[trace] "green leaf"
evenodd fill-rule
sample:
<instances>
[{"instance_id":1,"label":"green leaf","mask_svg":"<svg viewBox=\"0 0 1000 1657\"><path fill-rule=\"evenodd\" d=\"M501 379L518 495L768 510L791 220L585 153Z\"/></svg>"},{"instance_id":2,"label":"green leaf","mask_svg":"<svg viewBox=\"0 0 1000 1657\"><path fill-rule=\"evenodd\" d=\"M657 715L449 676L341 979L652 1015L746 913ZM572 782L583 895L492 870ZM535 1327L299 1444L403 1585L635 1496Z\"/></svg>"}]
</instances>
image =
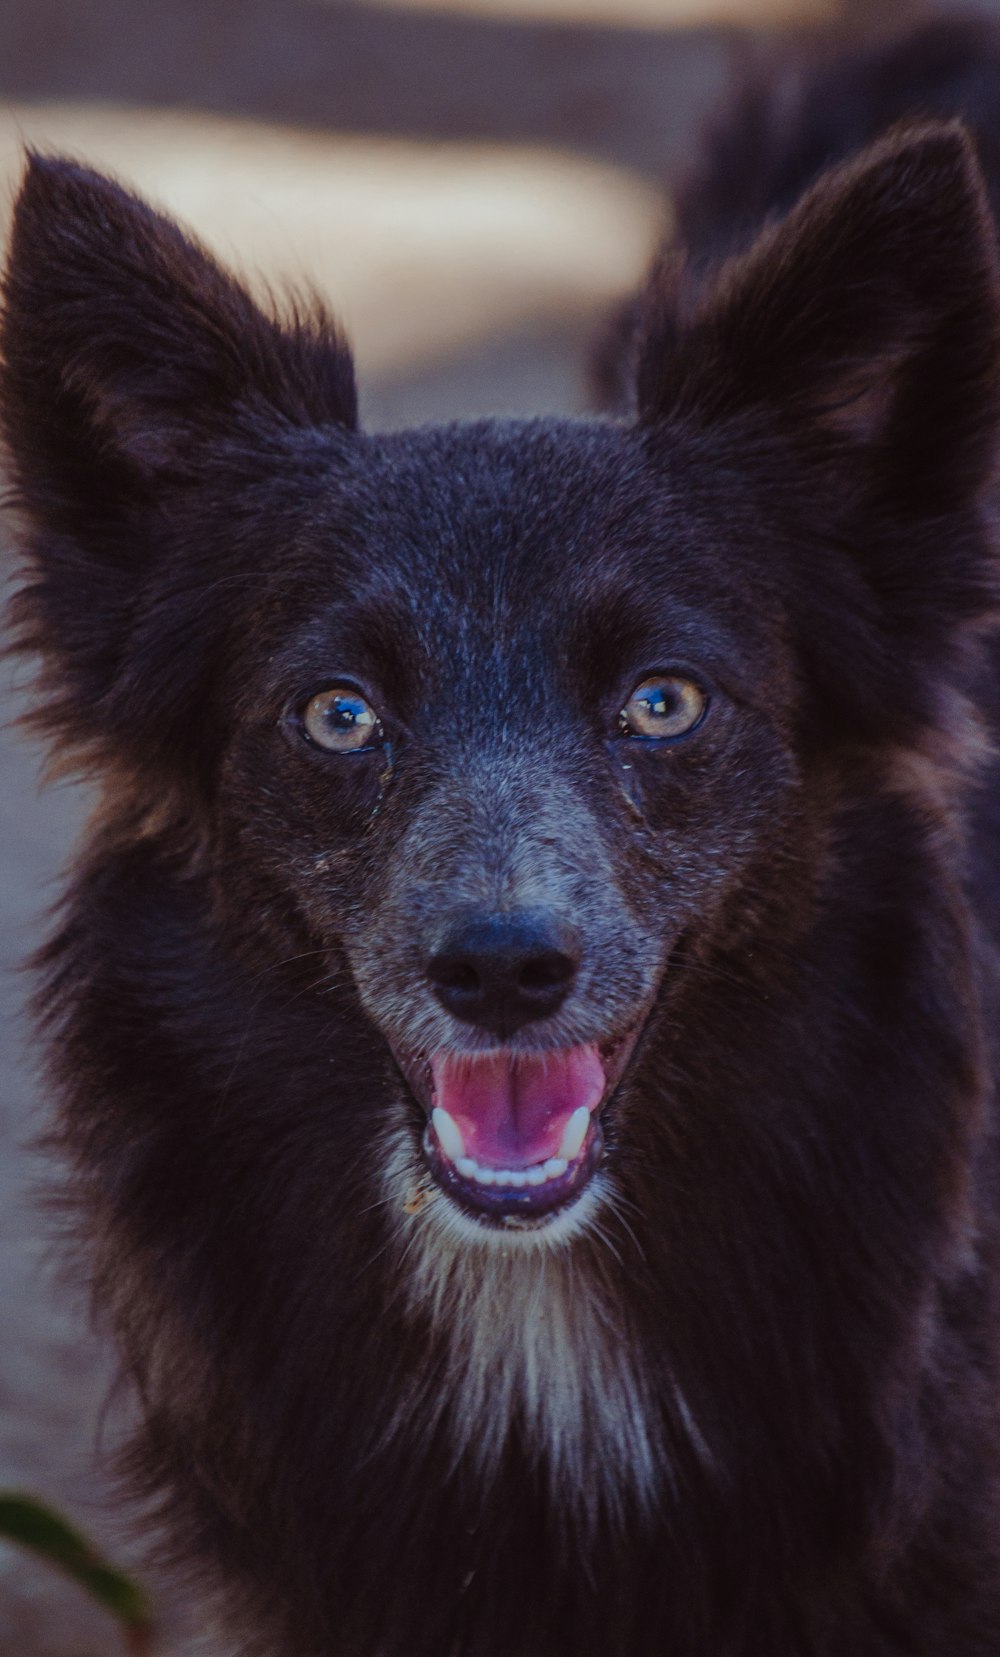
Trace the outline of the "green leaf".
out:
<instances>
[{"instance_id":1,"label":"green leaf","mask_svg":"<svg viewBox=\"0 0 1000 1657\"><path fill-rule=\"evenodd\" d=\"M16 1543L57 1567L80 1584L99 1603L123 1624L129 1649L138 1657L144 1657L150 1649L152 1618L148 1598L137 1583L103 1559L83 1535L47 1505L22 1494L0 1492L0 1538Z\"/></svg>"}]
</instances>

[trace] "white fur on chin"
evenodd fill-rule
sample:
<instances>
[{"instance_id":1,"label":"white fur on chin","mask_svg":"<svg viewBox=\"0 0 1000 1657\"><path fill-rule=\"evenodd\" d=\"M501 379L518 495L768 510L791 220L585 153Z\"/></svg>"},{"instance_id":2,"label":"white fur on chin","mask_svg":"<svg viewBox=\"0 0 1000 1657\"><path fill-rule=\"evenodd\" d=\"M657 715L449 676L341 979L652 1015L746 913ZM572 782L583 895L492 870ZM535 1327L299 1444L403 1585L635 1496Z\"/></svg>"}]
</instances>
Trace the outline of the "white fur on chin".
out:
<instances>
[{"instance_id":1,"label":"white fur on chin","mask_svg":"<svg viewBox=\"0 0 1000 1657\"><path fill-rule=\"evenodd\" d=\"M387 1210L395 1220L402 1292L408 1316L430 1321L448 1343L447 1382L434 1394L438 1415L446 1415L457 1458L472 1456L485 1476L494 1471L514 1421L523 1422L560 1505L572 1508L575 1520L623 1519L627 1510L652 1506L668 1472L658 1421L616 1301L586 1256L601 1244L600 1211L612 1197L601 1171L566 1211L539 1228L511 1231L478 1224L432 1182L409 1133L404 1127L390 1134L386 1167Z\"/></svg>"}]
</instances>

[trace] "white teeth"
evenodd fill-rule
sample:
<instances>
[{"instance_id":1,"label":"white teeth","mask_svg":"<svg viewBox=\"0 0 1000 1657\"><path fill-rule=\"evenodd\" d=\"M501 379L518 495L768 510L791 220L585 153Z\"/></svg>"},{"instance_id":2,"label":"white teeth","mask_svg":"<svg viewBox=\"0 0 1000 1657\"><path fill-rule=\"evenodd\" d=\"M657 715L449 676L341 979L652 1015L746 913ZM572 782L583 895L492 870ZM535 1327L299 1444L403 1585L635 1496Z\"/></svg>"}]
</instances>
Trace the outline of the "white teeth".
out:
<instances>
[{"instance_id":1,"label":"white teeth","mask_svg":"<svg viewBox=\"0 0 1000 1657\"><path fill-rule=\"evenodd\" d=\"M590 1113L586 1106L579 1106L570 1116L565 1126L558 1154L559 1158L565 1159L567 1163L575 1160L582 1147L590 1126Z\"/></svg>"},{"instance_id":2,"label":"white teeth","mask_svg":"<svg viewBox=\"0 0 1000 1657\"><path fill-rule=\"evenodd\" d=\"M497 1186L521 1189L527 1186L536 1186L564 1176L572 1159L563 1154L525 1168L503 1169L478 1164L474 1158L466 1155L461 1131L451 1115L441 1107L434 1107L431 1119L441 1152L461 1177L484 1186ZM583 1108L571 1118L563 1137L561 1151L565 1151L568 1143L572 1149L574 1134L577 1142L575 1155L583 1141L590 1115ZM581 1115L587 1120L578 1124L575 1119Z\"/></svg>"},{"instance_id":3,"label":"white teeth","mask_svg":"<svg viewBox=\"0 0 1000 1657\"><path fill-rule=\"evenodd\" d=\"M465 1148L461 1130L448 1112L438 1105L433 1109L431 1118L434 1129L443 1152L451 1161L456 1162L465 1155Z\"/></svg>"}]
</instances>

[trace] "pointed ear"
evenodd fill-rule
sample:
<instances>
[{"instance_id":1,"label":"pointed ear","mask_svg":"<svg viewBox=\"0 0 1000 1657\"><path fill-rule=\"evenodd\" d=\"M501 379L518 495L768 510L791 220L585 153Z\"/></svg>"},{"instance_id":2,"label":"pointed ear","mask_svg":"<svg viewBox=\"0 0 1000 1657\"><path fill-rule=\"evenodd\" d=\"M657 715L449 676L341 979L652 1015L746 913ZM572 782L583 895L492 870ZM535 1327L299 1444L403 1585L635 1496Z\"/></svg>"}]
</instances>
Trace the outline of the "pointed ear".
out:
<instances>
[{"instance_id":1,"label":"pointed ear","mask_svg":"<svg viewBox=\"0 0 1000 1657\"><path fill-rule=\"evenodd\" d=\"M957 123L899 131L820 179L784 221L767 228L747 254L727 263L686 314L676 283L654 280L648 297L638 356L637 397L640 423L651 425L676 416L714 423L756 410L771 410L796 440L832 437L867 464L868 476L905 510L938 510L970 496L989 476L995 451L1000 355L1000 307L994 227L970 141Z\"/></svg>"},{"instance_id":2,"label":"pointed ear","mask_svg":"<svg viewBox=\"0 0 1000 1657\"><path fill-rule=\"evenodd\" d=\"M280 324L174 224L110 181L67 161L32 156L15 209L0 318L0 414L25 576L10 605L16 646L42 662L30 722L58 742L63 761L101 766L120 762L171 778L200 763L193 732L206 730L207 683L232 625L232 589L205 577L248 568L263 486L281 483L299 499L298 482L349 441L356 407L351 357L332 324L321 314Z\"/></svg>"},{"instance_id":3,"label":"pointed ear","mask_svg":"<svg viewBox=\"0 0 1000 1657\"><path fill-rule=\"evenodd\" d=\"M156 487L185 466L207 440L252 421L271 425L356 424L352 357L331 323L321 315L284 326L259 308L240 285L178 227L107 178L64 159L31 155L15 207L4 285L4 308L1 329L3 429L22 503L30 514L41 511L51 525L107 503L109 490Z\"/></svg>"}]
</instances>

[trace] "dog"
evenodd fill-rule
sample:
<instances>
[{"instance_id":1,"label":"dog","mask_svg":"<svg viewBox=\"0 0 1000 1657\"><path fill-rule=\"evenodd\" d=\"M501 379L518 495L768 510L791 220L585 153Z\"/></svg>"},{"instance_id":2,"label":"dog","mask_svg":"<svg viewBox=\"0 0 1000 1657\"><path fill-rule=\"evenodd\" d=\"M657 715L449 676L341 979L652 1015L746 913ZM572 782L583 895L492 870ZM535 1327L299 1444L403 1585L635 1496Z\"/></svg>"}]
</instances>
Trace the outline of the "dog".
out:
<instances>
[{"instance_id":1,"label":"dog","mask_svg":"<svg viewBox=\"0 0 1000 1657\"><path fill-rule=\"evenodd\" d=\"M16 206L4 285L0 401L24 575L15 610L20 646L40 659L33 717L63 766L94 777L101 795L42 958L39 1003L67 1168L102 1309L142 1408L128 1467L174 1552L216 1587L240 1651L307 1657L984 1657L1000 1650L997 1056L1000 796L992 754L1000 693L993 505L1000 360L1000 294L994 224L972 141L953 116L984 61L968 33L953 109L905 71L912 42L872 58L918 119L885 135L878 101L840 127L810 81L797 116L782 116L792 201L749 167L718 185L688 269L664 256L633 313L629 411L617 418L474 421L383 436L360 432L348 344L320 310L267 314L187 234L115 183L69 160L31 155ZM813 178L797 177L809 133L831 118Z\"/></svg>"}]
</instances>

